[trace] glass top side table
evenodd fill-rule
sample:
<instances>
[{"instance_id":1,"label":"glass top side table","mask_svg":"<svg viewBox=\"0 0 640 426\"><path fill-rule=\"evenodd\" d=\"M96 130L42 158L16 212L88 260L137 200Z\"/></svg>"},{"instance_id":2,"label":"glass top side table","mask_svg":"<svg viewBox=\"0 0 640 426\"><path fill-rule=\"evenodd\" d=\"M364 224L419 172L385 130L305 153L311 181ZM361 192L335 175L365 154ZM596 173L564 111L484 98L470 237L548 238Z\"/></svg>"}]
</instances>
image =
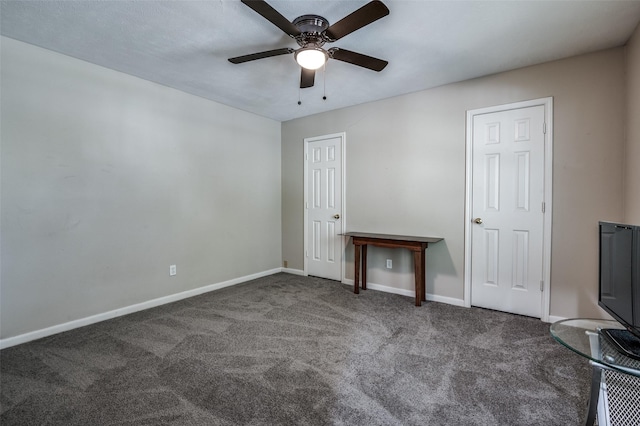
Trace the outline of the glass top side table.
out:
<instances>
[{"instance_id":1,"label":"glass top side table","mask_svg":"<svg viewBox=\"0 0 640 426\"><path fill-rule=\"evenodd\" d=\"M624 330L623 326L615 320L587 319L567 319L551 324L550 331L555 340L576 353L595 362L600 363L615 370L640 377L640 362L628 357L614 349L610 351L594 351L592 347L592 343L589 337L589 333L597 333L601 329L619 329Z\"/></svg>"},{"instance_id":2,"label":"glass top side table","mask_svg":"<svg viewBox=\"0 0 640 426\"><path fill-rule=\"evenodd\" d=\"M624 416L633 416L633 419L640 419L640 410L638 402L640 398L640 361L620 352L605 338L601 335L600 330L605 329L617 329L624 330L623 326L615 320L585 319L569 319L556 322L550 326L551 334L555 340L576 353L590 360L592 367L592 378L590 396L585 425L593 425L596 417L596 411L606 411L609 416L609 408L604 406L601 396L601 386L606 379L603 375L603 371L610 376L612 389L614 380L621 377L628 382L627 387L630 399L627 404L633 409L625 409ZM598 413L599 420L602 413Z\"/></svg>"}]
</instances>

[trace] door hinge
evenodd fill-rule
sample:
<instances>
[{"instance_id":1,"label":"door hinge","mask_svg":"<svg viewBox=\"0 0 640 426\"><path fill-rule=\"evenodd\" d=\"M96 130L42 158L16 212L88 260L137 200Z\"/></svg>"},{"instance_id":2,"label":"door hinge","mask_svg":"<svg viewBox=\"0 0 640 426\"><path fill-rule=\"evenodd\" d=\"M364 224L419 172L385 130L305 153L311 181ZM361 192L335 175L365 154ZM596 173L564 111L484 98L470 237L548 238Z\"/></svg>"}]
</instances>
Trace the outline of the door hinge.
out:
<instances>
[{"instance_id":1,"label":"door hinge","mask_svg":"<svg viewBox=\"0 0 640 426\"><path fill-rule=\"evenodd\" d=\"M542 279L540 282L540 291L543 292L544 290L544 282Z\"/></svg>"},{"instance_id":2,"label":"door hinge","mask_svg":"<svg viewBox=\"0 0 640 426\"><path fill-rule=\"evenodd\" d=\"M546 206L545 202L542 202L542 213L545 213L546 211Z\"/></svg>"},{"instance_id":3,"label":"door hinge","mask_svg":"<svg viewBox=\"0 0 640 426\"><path fill-rule=\"evenodd\" d=\"M305 257L308 257L308 250L306 250L305 253Z\"/></svg>"},{"instance_id":4,"label":"door hinge","mask_svg":"<svg viewBox=\"0 0 640 426\"><path fill-rule=\"evenodd\" d=\"M309 157L308 153L306 153L305 156L305 161L308 161Z\"/></svg>"},{"instance_id":5,"label":"door hinge","mask_svg":"<svg viewBox=\"0 0 640 426\"><path fill-rule=\"evenodd\" d=\"M546 122L543 122L543 134L546 134L547 129L546 124Z\"/></svg>"},{"instance_id":6,"label":"door hinge","mask_svg":"<svg viewBox=\"0 0 640 426\"><path fill-rule=\"evenodd\" d=\"M305 204L305 208L308 209L309 209L309 204L307 201Z\"/></svg>"}]
</instances>

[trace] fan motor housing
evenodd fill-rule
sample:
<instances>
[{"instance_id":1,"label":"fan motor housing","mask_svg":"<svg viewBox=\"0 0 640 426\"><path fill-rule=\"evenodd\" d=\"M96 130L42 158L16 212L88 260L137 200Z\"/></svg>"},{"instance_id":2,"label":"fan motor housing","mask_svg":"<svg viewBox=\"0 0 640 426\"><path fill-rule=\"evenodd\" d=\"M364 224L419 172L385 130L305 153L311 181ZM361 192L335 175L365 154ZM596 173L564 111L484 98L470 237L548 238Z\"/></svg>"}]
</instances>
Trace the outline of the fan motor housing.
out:
<instances>
[{"instance_id":1,"label":"fan motor housing","mask_svg":"<svg viewBox=\"0 0 640 426\"><path fill-rule=\"evenodd\" d=\"M324 35L324 31L330 26L328 20L321 16L317 15L302 15L293 20L293 25L302 33L295 37L298 44L303 47L313 44L318 47L322 46L327 40Z\"/></svg>"}]
</instances>

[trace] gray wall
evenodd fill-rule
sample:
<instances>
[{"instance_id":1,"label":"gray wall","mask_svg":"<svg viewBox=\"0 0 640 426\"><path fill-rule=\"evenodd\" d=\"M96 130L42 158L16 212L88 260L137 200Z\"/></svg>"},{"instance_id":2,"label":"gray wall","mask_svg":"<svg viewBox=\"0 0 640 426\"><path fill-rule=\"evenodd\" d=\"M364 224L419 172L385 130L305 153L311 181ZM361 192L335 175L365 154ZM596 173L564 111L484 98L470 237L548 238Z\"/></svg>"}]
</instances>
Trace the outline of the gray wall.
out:
<instances>
[{"instance_id":1,"label":"gray wall","mask_svg":"<svg viewBox=\"0 0 640 426\"><path fill-rule=\"evenodd\" d=\"M291 269L303 269L302 141L305 137L347 131L347 228L385 232L441 235L447 240L428 249L428 292L457 300L463 298L464 166L465 110L547 96L555 97L554 217L551 314L559 316L601 315L595 306L597 263L596 222L601 219L640 222L639 169L640 143L640 30L625 49L614 49L465 82L283 123L269 120L2 37L1 171L0 222L1 226L0 335L2 339L176 293L277 268L283 258ZM411 260L407 254L372 249L372 282L408 289L412 288ZM168 264L178 264L178 276L168 277ZM384 270L385 258L394 258L394 271ZM252 241L251 256L246 256L246 241ZM348 277L352 277L352 263L347 264Z\"/></svg>"},{"instance_id":2,"label":"gray wall","mask_svg":"<svg viewBox=\"0 0 640 426\"><path fill-rule=\"evenodd\" d=\"M551 304L550 315L564 317L602 315L597 307L598 220L621 220L623 215L623 158L625 134L625 50L618 48L463 82L381 101L285 122L282 127L283 259L288 261L290 268L303 269L303 138L346 131L346 202L348 230L421 235L439 235L446 240L427 249L427 293L454 299L463 299L465 179L465 114L467 110L549 96L554 96L554 175ZM402 288L411 288L412 274L410 259L402 259L392 274L384 269L384 258L400 255L378 248L371 256L370 282ZM347 277L353 278L351 246L348 253Z\"/></svg>"},{"instance_id":3,"label":"gray wall","mask_svg":"<svg viewBox=\"0 0 640 426\"><path fill-rule=\"evenodd\" d=\"M10 39L2 38L1 199L1 338L10 337L157 298L277 268L281 264L280 123ZM169 264L177 264L178 274L169 278Z\"/></svg>"},{"instance_id":4,"label":"gray wall","mask_svg":"<svg viewBox=\"0 0 640 426\"><path fill-rule=\"evenodd\" d=\"M627 60L627 142L625 156L626 160L625 175L625 221L631 223L640 224L640 24L636 29L626 48Z\"/></svg>"}]
</instances>

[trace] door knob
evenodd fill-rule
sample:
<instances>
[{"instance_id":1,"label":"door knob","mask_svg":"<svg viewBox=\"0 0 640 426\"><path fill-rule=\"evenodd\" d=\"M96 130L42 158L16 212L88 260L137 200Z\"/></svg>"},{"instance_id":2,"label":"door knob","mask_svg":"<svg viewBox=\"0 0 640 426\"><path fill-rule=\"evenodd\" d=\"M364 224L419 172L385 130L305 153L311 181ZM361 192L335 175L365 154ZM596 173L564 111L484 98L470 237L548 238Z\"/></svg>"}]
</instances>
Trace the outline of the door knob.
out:
<instances>
[{"instance_id":1,"label":"door knob","mask_svg":"<svg viewBox=\"0 0 640 426\"><path fill-rule=\"evenodd\" d=\"M472 221L477 224L482 224L483 222L484 221L480 218L477 218Z\"/></svg>"},{"instance_id":2,"label":"door knob","mask_svg":"<svg viewBox=\"0 0 640 426\"><path fill-rule=\"evenodd\" d=\"M338 219L340 219L340 215L338 214L336 214L332 217L337 220Z\"/></svg>"}]
</instances>

